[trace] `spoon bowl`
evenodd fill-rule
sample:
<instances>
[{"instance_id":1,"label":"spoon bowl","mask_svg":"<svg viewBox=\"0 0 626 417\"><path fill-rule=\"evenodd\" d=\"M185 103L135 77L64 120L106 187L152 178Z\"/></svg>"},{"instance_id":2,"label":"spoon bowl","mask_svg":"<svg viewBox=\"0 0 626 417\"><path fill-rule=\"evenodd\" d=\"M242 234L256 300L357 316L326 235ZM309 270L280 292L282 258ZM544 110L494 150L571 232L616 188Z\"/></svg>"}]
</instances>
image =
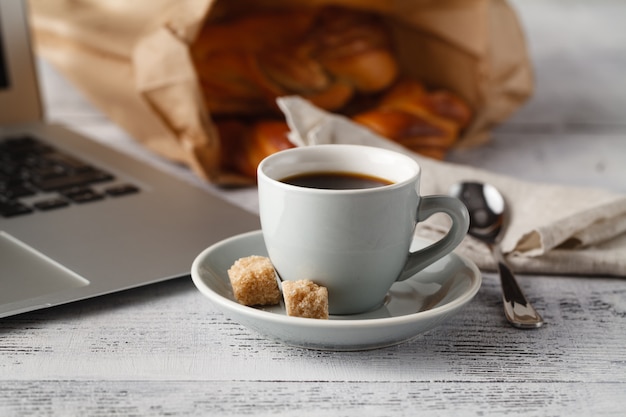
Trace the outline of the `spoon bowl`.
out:
<instances>
[{"instance_id":1,"label":"spoon bowl","mask_svg":"<svg viewBox=\"0 0 626 417\"><path fill-rule=\"evenodd\" d=\"M505 259L500 248L500 240L502 239L508 218L508 213L503 195L493 185L476 182L462 182L451 187L450 194L460 199L467 207L470 217L470 225L468 234L482 241L488 245L496 261L501 280L503 299L505 315L510 324L518 328L527 329L542 327L544 321L527 299L519 286L511 269Z\"/></svg>"}]
</instances>

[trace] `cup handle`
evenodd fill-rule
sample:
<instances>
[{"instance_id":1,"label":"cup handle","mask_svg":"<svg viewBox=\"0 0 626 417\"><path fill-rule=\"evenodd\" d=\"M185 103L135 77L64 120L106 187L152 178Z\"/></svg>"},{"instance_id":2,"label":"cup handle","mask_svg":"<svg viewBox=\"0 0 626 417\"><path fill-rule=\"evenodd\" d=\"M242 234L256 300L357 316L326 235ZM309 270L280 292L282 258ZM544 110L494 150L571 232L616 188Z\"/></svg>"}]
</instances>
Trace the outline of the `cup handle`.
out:
<instances>
[{"instance_id":1,"label":"cup handle","mask_svg":"<svg viewBox=\"0 0 626 417\"><path fill-rule=\"evenodd\" d=\"M441 239L425 248L410 253L404 268L397 281L401 281L411 277L415 274L454 250L461 242L467 233L469 228L469 215L466 206L458 199L454 197L442 195L426 196L421 197L416 217L418 222L424 221L435 213L442 212L448 215L452 221L452 225L447 234Z\"/></svg>"}]
</instances>

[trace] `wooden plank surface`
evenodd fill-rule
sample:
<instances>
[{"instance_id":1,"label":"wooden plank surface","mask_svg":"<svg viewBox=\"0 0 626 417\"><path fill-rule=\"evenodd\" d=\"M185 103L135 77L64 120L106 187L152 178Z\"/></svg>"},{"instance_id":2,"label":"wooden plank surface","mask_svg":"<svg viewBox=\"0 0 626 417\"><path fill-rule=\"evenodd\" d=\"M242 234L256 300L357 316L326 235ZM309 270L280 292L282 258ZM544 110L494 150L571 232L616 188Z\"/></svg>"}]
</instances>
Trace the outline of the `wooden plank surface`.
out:
<instances>
[{"instance_id":1,"label":"wooden plank surface","mask_svg":"<svg viewBox=\"0 0 626 417\"><path fill-rule=\"evenodd\" d=\"M502 317L498 278L485 272L483 288L463 312L437 328L402 345L366 352L332 353L292 348L264 338L226 318L209 303L186 278L0 320L0 416L221 415L381 416L394 415L482 416L487 415L551 416L620 416L626 408L626 282L618 278L541 276L522 276L519 281L549 324L535 332L512 329ZM531 180L595 186L626 192L626 33L626 3L618 1L515 0L514 4L525 26L536 70L537 92L531 101L495 132L493 141L479 149L455 152L449 159ZM256 190L221 191L200 182L186 170L151 156L87 103L67 82L44 63L42 69L49 119L64 122L96 138L133 153L252 210L256 210Z\"/></svg>"},{"instance_id":2,"label":"wooden plank surface","mask_svg":"<svg viewBox=\"0 0 626 417\"><path fill-rule=\"evenodd\" d=\"M376 415L417 408L443 413L480 416L486 409L520 415L546 415L546 408L573 415L620 412L623 408L626 377L624 370L624 328L626 288L620 279L539 277L528 277L522 282L549 324L543 330L527 332L513 329L502 319L497 278L487 273L483 288L463 313L425 335L395 347L365 352L333 353L292 348L264 338L227 319L206 301L185 278L74 304L3 320L0 335L0 408L27 416L27 410L63 409L73 414L90 408L105 415L128 407L163 415L167 412L219 411L221 415L244 415L256 400L262 402L260 410L291 416L295 409L311 416L323 409L349 411L361 405Z\"/></svg>"}]
</instances>

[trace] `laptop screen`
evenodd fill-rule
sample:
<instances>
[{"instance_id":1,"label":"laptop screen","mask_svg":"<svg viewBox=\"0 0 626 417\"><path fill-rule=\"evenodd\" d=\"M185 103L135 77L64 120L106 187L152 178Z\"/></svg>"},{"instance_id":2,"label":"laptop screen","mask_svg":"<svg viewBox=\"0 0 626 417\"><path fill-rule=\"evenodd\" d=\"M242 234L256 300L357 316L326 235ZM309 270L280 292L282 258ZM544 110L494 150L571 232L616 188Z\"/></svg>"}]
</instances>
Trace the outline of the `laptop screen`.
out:
<instances>
[{"instance_id":1,"label":"laptop screen","mask_svg":"<svg viewBox=\"0 0 626 417\"><path fill-rule=\"evenodd\" d=\"M42 120L42 113L34 59L31 44L31 36L28 21L28 12L25 0L12 0L10 1L0 1L0 127L13 124L36 122Z\"/></svg>"},{"instance_id":2,"label":"laptop screen","mask_svg":"<svg viewBox=\"0 0 626 417\"><path fill-rule=\"evenodd\" d=\"M8 73L5 63L5 52L4 41L2 31L1 17L0 19L0 90L7 88L9 84Z\"/></svg>"}]
</instances>

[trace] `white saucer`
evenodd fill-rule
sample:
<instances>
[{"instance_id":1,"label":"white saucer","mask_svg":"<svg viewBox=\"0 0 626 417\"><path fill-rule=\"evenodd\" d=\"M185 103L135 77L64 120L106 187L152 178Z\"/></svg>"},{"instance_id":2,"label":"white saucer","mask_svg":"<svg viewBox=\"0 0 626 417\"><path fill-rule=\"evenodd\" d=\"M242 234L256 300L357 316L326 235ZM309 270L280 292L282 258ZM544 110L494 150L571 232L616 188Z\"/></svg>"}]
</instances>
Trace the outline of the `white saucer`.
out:
<instances>
[{"instance_id":1,"label":"white saucer","mask_svg":"<svg viewBox=\"0 0 626 417\"><path fill-rule=\"evenodd\" d=\"M367 313L345 316L331 316L329 320L320 320L287 316L283 305L259 308L244 306L235 301L227 272L231 265L239 258L253 255L268 256L260 230L235 236L215 244L201 252L194 261L191 270L194 285L219 309L228 317L272 339L276 339L289 345L313 349L343 351L373 349L401 343L433 328L458 311L474 297L481 284L481 275L476 265L466 258L456 254L448 255L406 281L395 283L387 295L384 305ZM427 241L415 240L413 249L427 245Z\"/></svg>"}]
</instances>

